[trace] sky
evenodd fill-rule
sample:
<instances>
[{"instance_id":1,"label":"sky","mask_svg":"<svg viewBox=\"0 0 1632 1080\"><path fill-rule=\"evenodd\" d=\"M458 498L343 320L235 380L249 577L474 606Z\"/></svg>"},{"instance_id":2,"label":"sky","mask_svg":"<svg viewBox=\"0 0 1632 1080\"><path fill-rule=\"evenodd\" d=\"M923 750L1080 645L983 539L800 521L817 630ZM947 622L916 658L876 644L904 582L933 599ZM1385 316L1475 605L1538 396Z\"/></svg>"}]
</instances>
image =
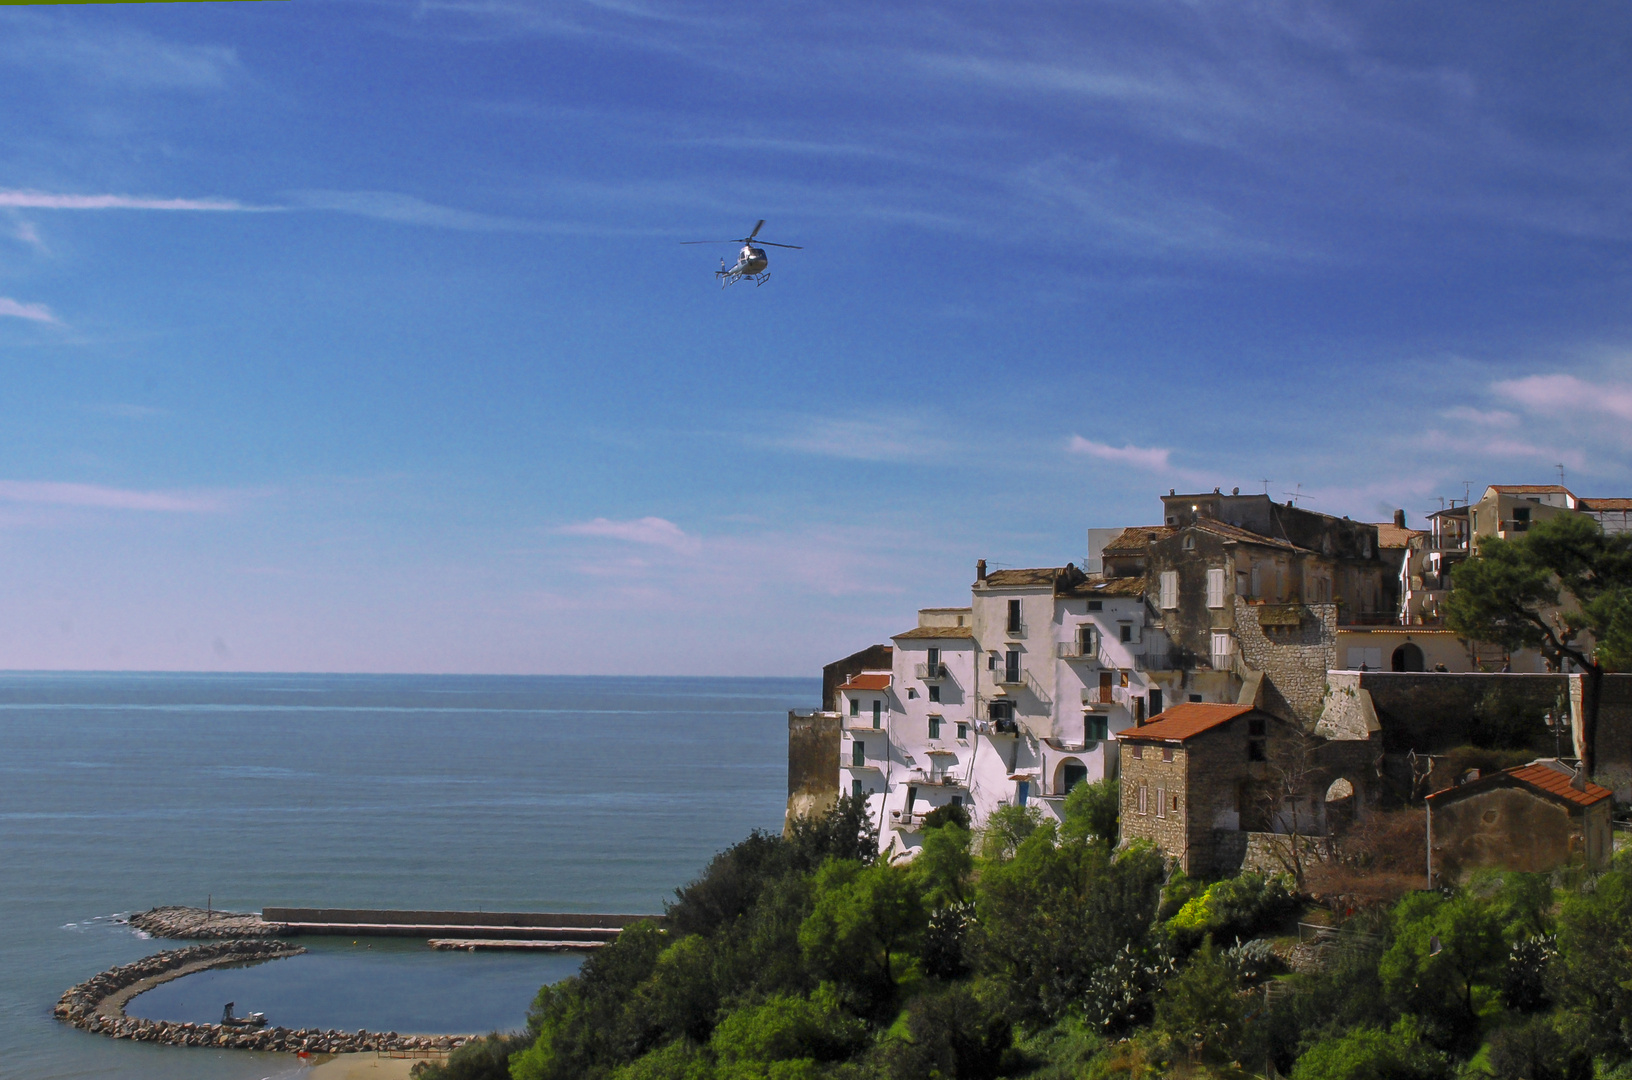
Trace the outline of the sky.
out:
<instances>
[{"instance_id":1,"label":"sky","mask_svg":"<svg viewBox=\"0 0 1632 1080\"><path fill-rule=\"evenodd\" d=\"M1490 483L1566 482L1580 496L1632 496L1631 10L1613 5L1214 2L664 3L657 0L292 0L0 8L0 669L815 675L823 663L915 625L915 608L966 603L977 557L996 567L1082 562L1088 528L1155 523L1165 491L1239 488L1366 520L1421 516ZM765 286L716 287L717 258L760 219L774 248Z\"/></svg>"}]
</instances>

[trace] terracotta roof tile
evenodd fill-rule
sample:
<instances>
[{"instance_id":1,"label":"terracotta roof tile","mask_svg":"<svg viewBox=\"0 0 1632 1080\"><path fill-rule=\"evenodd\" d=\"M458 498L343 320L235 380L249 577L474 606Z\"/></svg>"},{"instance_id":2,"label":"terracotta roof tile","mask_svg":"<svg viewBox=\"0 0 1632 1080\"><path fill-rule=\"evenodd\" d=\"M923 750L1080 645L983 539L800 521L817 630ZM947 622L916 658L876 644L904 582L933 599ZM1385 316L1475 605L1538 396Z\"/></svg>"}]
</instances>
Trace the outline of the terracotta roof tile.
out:
<instances>
[{"instance_id":1,"label":"terracotta roof tile","mask_svg":"<svg viewBox=\"0 0 1632 1080\"><path fill-rule=\"evenodd\" d=\"M1309 550L1284 539L1266 536L1236 525L1210 518L1198 518L1194 523L1194 527L1210 532L1228 541L1251 543L1294 551L1305 551Z\"/></svg>"},{"instance_id":2,"label":"terracotta roof tile","mask_svg":"<svg viewBox=\"0 0 1632 1080\"><path fill-rule=\"evenodd\" d=\"M1504 493L1556 493L1573 494L1566 487L1559 485L1490 485L1490 489Z\"/></svg>"},{"instance_id":3,"label":"terracotta roof tile","mask_svg":"<svg viewBox=\"0 0 1632 1080\"><path fill-rule=\"evenodd\" d=\"M889 673L862 673L853 676L837 689L842 690L882 691L890 688L892 677Z\"/></svg>"},{"instance_id":4,"label":"terracotta roof tile","mask_svg":"<svg viewBox=\"0 0 1632 1080\"><path fill-rule=\"evenodd\" d=\"M1252 705L1186 702L1174 705L1158 715L1145 725L1117 732L1117 739L1130 739L1181 742L1254 710Z\"/></svg>"},{"instance_id":5,"label":"terracotta roof tile","mask_svg":"<svg viewBox=\"0 0 1632 1080\"><path fill-rule=\"evenodd\" d=\"M921 626L899 634L892 635L892 640L911 639L964 639L973 637L972 627L966 626L941 626L925 627Z\"/></svg>"},{"instance_id":6,"label":"terracotta roof tile","mask_svg":"<svg viewBox=\"0 0 1632 1080\"><path fill-rule=\"evenodd\" d=\"M1064 570L1060 567L1047 567L998 570L990 571L984 580L984 585L1000 587L1037 586L1052 586L1056 576Z\"/></svg>"},{"instance_id":7,"label":"terracotta roof tile","mask_svg":"<svg viewBox=\"0 0 1632 1080\"><path fill-rule=\"evenodd\" d=\"M1511 780L1550 796L1578 806L1590 806L1610 797L1611 791L1589 781L1585 782L1585 790L1579 790L1572 786L1572 773L1565 768L1539 761L1490 774L1461 785L1440 790L1429 795L1430 800L1448 799L1463 795L1470 795Z\"/></svg>"},{"instance_id":8,"label":"terracotta roof tile","mask_svg":"<svg viewBox=\"0 0 1632 1080\"><path fill-rule=\"evenodd\" d=\"M1171 535L1175 530L1168 526L1144 526L1126 528L1102 549L1102 554L1139 554L1147 550L1150 542Z\"/></svg>"},{"instance_id":9,"label":"terracotta roof tile","mask_svg":"<svg viewBox=\"0 0 1632 1080\"><path fill-rule=\"evenodd\" d=\"M1407 547L1410 540L1417 536L1426 535L1426 531L1400 527L1390 522L1376 523L1378 534L1378 547L1384 549L1402 549Z\"/></svg>"},{"instance_id":10,"label":"terracotta roof tile","mask_svg":"<svg viewBox=\"0 0 1632 1080\"><path fill-rule=\"evenodd\" d=\"M1144 594L1146 587L1146 578L1141 575L1108 578L1100 574L1093 574L1074 586L1062 590L1062 595L1078 597L1136 597Z\"/></svg>"},{"instance_id":11,"label":"terracotta roof tile","mask_svg":"<svg viewBox=\"0 0 1632 1080\"><path fill-rule=\"evenodd\" d=\"M1578 505L1583 509L1599 511L1623 511L1632 510L1632 498L1579 498Z\"/></svg>"}]
</instances>

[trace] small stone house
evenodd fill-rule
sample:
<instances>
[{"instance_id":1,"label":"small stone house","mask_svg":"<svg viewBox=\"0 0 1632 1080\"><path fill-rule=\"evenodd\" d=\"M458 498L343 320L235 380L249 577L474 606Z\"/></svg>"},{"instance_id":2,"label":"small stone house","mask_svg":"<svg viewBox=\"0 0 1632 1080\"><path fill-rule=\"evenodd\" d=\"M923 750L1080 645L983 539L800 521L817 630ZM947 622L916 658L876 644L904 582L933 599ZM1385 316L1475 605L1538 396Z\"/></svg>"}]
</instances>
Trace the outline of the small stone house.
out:
<instances>
[{"instance_id":1,"label":"small stone house","mask_svg":"<svg viewBox=\"0 0 1632 1080\"><path fill-rule=\"evenodd\" d=\"M1191 702L1174 705L1145 725L1119 732L1121 787L1121 834L1124 841L1147 839L1178 861L1187 873L1202 876L1235 871L1241 862L1241 833L1257 823L1264 782L1269 778L1270 741L1291 727L1284 721L1251 705Z\"/></svg>"},{"instance_id":2,"label":"small stone house","mask_svg":"<svg viewBox=\"0 0 1632 1080\"><path fill-rule=\"evenodd\" d=\"M1594 869L1607 865L1612 851L1611 816L1612 791L1587 781L1577 769L1556 759L1540 759L1527 765L1488 774L1430 794L1427 799L1435 873L1441 880L1453 881L1466 872L1483 867L1542 873L1573 861Z\"/></svg>"}]
</instances>

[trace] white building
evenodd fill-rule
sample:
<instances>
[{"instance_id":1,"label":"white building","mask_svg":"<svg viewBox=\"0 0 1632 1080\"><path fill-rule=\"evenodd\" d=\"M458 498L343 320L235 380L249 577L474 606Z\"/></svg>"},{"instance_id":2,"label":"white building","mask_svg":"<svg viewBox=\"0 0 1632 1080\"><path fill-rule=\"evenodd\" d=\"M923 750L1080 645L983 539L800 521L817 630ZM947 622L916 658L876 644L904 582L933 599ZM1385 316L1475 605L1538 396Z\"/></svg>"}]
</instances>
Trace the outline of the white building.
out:
<instances>
[{"instance_id":1,"label":"white building","mask_svg":"<svg viewBox=\"0 0 1632 1080\"><path fill-rule=\"evenodd\" d=\"M860 672L838 688L842 718L841 790L866 796L880 826L881 849L907 853L917 848L924 815L947 803L966 806L977 824L1002 805L1035 805L1057 820L1070 787L1116 775L1115 733L1162 709L1162 692L1146 674L1146 656L1153 643L1139 580L1086 575L1074 566L988 572L979 564L970 608L923 609L917 627L895 636L891 671Z\"/></svg>"}]
</instances>

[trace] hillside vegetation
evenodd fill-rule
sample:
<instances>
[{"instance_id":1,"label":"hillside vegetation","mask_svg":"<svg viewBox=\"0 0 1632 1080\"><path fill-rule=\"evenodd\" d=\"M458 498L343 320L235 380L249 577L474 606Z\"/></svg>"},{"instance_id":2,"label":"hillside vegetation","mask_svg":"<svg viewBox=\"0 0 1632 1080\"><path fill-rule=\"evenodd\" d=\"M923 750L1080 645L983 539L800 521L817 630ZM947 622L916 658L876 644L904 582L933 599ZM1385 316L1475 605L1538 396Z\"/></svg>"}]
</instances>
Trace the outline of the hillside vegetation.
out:
<instances>
[{"instance_id":1,"label":"hillside vegetation","mask_svg":"<svg viewBox=\"0 0 1632 1080\"><path fill-rule=\"evenodd\" d=\"M1059 828L1018 807L1001 809L978 835L950 808L926 826L921 854L907 866L881 863L863 804L847 799L822 819L798 823L788 839L757 832L721 854L668 905L666 929L640 923L588 958L579 975L539 990L525 1033L493 1036L462 1049L444 1066L419 1066L422 1080L915 1080L919 1078L1223 1076L1290 1074L1293 1080L1439 1080L1478 1076L1558 1080L1632 1076L1632 867L1620 864L1602 876L1487 874L1460 890L1410 893L1395 902L1330 912L1293 893L1288 881L1248 874L1202 886L1148 846L1115 847L1115 782L1075 788ZM1299 917L1330 924L1323 946L1294 948Z\"/></svg>"}]
</instances>

